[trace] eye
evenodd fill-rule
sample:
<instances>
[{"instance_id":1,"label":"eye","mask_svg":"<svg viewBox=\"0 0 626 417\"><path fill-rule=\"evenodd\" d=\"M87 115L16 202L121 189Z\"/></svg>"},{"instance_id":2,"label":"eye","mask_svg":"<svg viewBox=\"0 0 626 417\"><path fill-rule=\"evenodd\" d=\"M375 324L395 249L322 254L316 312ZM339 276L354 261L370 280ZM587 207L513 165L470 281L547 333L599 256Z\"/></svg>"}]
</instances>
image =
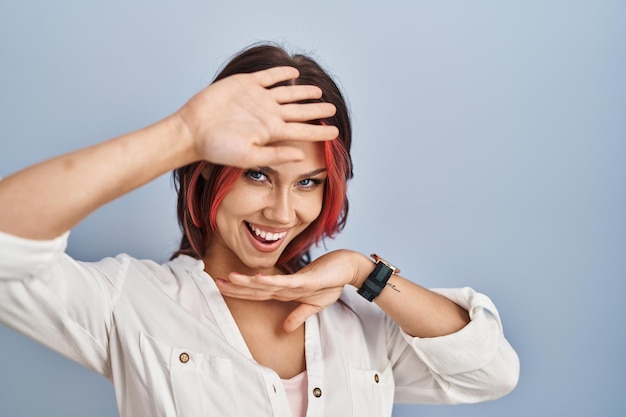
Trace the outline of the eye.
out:
<instances>
[{"instance_id":1,"label":"eye","mask_svg":"<svg viewBox=\"0 0 626 417\"><path fill-rule=\"evenodd\" d=\"M297 183L298 187L305 189L313 189L315 188L319 185L323 183L323 180L319 178L307 178L302 180Z\"/></svg>"},{"instance_id":2,"label":"eye","mask_svg":"<svg viewBox=\"0 0 626 417\"><path fill-rule=\"evenodd\" d=\"M264 182L268 180L267 176L260 171L256 170L249 170L244 173L245 177L253 181L254 182Z\"/></svg>"}]
</instances>

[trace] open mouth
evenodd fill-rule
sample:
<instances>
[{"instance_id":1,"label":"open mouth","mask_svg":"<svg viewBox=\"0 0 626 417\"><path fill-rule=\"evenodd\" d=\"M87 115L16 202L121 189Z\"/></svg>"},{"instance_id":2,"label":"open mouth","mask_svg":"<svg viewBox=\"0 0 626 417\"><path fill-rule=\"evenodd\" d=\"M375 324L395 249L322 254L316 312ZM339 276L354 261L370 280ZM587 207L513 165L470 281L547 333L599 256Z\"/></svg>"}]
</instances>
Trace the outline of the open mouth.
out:
<instances>
[{"instance_id":1,"label":"open mouth","mask_svg":"<svg viewBox=\"0 0 626 417\"><path fill-rule=\"evenodd\" d=\"M286 231L275 233L263 230L253 225L248 222L245 222L246 226L250 232L254 239L261 243L266 244L273 244L282 239L286 236L287 232Z\"/></svg>"}]
</instances>

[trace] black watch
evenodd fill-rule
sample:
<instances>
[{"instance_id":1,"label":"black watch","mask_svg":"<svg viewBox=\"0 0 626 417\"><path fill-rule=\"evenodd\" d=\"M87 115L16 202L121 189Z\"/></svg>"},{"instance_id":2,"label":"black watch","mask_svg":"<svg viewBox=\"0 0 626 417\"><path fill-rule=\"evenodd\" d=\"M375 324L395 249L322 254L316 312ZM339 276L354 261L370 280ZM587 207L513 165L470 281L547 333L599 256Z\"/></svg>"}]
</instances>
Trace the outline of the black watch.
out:
<instances>
[{"instance_id":1,"label":"black watch","mask_svg":"<svg viewBox=\"0 0 626 417\"><path fill-rule=\"evenodd\" d=\"M375 254L370 255L376 263L375 269L367 278L364 282L361 288L358 289L358 293L366 299L371 302L381 293L392 274L401 272L400 270L387 261Z\"/></svg>"}]
</instances>

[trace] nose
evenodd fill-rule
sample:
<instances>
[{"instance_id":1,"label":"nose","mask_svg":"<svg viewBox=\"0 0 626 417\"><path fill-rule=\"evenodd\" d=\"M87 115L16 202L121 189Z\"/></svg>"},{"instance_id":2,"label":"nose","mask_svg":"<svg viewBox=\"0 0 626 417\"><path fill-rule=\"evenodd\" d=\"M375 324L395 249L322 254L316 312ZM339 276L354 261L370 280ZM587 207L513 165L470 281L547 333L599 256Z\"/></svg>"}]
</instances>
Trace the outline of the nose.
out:
<instances>
[{"instance_id":1,"label":"nose","mask_svg":"<svg viewBox=\"0 0 626 417\"><path fill-rule=\"evenodd\" d=\"M293 199L294 198L288 189L284 189L280 188L275 190L268 196L268 200L263 212L264 216L269 220L277 224L286 225L291 225L296 217L295 206Z\"/></svg>"}]
</instances>

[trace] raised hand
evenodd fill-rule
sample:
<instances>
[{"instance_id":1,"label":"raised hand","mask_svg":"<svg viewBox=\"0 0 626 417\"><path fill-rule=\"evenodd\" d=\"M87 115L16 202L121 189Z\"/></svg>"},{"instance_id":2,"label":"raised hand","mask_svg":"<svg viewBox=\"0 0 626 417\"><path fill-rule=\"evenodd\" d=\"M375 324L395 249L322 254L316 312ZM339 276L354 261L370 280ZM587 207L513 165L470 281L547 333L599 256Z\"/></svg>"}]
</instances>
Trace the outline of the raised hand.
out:
<instances>
[{"instance_id":1,"label":"raised hand","mask_svg":"<svg viewBox=\"0 0 626 417\"><path fill-rule=\"evenodd\" d=\"M335 112L334 104L326 103L295 104L299 101L321 98L322 90L315 86L295 85L267 88L277 83L298 77L298 71L291 67L276 67L249 74L239 74L217 81L196 95L176 113L182 119L193 139L198 157L218 164L247 168L300 160L303 156L301 150L279 143L286 140L299 141L315 141L330 140L337 137L338 131L335 126L313 125L307 121L333 116Z\"/></svg>"},{"instance_id":2,"label":"raised hand","mask_svg":"<svg viewBox=\"0 0 626 417\"><path fill-rule=\"evenodd\" d=\"M335 126L313 125L305 122L331 116L335 113L334 105L327 103L295 104L302 100L314 100L321 96L320 88L312 86L292 86L268 88L279 82L296 78L299 71L290 67L276 67L251 74L238 74L218 81L200 92L174 114L150 126L95 145L45 161L4 179L0 185L0 230L23 237L35 239L53 238L74 227L79 221L99 207L156 178L171 170L199 160L207 160L219 164L251 168L303 159L302 151L280 141L318 141L335 139L339 133Z\"/></svg>"}]
</instances>

